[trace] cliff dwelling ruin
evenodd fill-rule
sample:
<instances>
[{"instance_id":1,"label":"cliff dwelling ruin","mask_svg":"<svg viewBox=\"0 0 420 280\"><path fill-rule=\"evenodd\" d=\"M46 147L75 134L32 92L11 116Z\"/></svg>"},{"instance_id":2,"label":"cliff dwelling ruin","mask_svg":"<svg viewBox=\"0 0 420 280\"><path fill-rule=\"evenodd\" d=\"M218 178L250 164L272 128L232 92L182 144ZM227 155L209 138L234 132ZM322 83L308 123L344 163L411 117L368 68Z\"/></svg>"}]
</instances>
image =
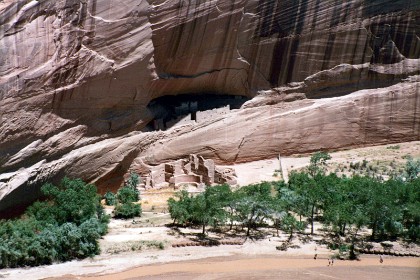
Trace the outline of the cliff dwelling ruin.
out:
<instances>
[{"instance_id":1,"label":"cliff dwelling ruin","mask_svg":"<svg viewBox=\"0 0 420 280\"><path fill-rule=\"evenodd\" d=\"M189 94L182 94L184 95L170 96L165 96L154 99L149 103L147 107L154 118L149 123L145 129L149 131L158 130L165 130L175 126L186 124L193 122L200 123L217 117L226 114L231 110L240 108L250 98L243 96L222 95L214 94L203 94L199 95Z\"/></svg>"},{"instance_id":2,"label":"cliff dwelling ruin","mask_svg":"<svg viewBox=\"0 0 420 280\"><path fill-rule=\"evenodd\" d=\"M180 160L160 164L156 166L149 166L143 163L140 169L136 171L141 174L142 181L141 188L146 189L151 189L172 188L177 189L183 186L191 186L203 190L206 185L222 184L237 185L237 180L235 172L233 168L221 167L215 165L214 161L210 159L204 159L203 157L192 154L188 158L178 159Z\"/></svg>"}]
</instances>

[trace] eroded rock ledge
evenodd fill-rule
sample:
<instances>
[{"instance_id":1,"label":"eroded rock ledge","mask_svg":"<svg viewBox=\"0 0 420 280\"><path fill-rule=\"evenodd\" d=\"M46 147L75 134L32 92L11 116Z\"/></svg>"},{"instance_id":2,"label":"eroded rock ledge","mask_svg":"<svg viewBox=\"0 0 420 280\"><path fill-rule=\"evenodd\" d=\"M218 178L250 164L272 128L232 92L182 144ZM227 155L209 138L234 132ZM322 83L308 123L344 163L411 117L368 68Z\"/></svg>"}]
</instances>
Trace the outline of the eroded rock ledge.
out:
<instances>
[{"instance_id":1,"label":"eroded rock ledge","mask_svg":"<svg viewBox=\"0 0 420 280\"><path fill-rule=\"evenodd\" d=\"M102 0L3 0L0 6L0 212L14 205L31 201L39 195L39 187L45 180L55 180L66 174L97 183L101 190L119 185L129 170L136 170L139 161L154 165L196 154L217 162L230 163L265 158L279 153L286 154L401 141L419 140L419 106L420 41L418 33L419 1L371 0L337 1L220 0L200 1L126 0L122 1ZM159 118L159 110L151 110L150 102L164 96L197 95L237 95L249 100L239 109L230 109L225 115L216 115L206 121L185 123L164 131L147 131L148 125Z\"/></svg>"}]
</instances>

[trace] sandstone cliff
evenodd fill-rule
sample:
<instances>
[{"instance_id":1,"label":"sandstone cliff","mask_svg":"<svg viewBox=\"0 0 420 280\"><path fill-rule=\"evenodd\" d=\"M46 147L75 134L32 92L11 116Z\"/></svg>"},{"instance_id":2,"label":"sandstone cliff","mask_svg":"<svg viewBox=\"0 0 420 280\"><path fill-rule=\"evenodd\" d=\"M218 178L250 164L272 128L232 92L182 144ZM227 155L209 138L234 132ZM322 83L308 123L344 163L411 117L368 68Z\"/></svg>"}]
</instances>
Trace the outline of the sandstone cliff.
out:
<instances>
[{"instance_id":1,"label":"sandstone cliff","mask_svg":"<svg viewBox=\"0 0 420 280\"><path fill-rule=\"evenodd\" d=\"M420 2L407 0L368 0L338 1L303 0L295 1L261 0L176 0L172 1L154 0L38 0L2 0L0 4L0 212L18 203L28 202L37 197L41 182L58 179L65 174L80 177L96 183L103 190L117 186L128 171L138 169L139 162L156 164L196 154L227 163L265 158L281 153L286 154L420 139L420 95L419 91L420 55L419 23L420 19ZM159 119L168 106L152 107L154 101L169 95L194 97L203 95L210 96L232 95L253 98L237 110L200 122L192 122L163 131L150 131L150 123Z\"/></svg>"}]
</instances>

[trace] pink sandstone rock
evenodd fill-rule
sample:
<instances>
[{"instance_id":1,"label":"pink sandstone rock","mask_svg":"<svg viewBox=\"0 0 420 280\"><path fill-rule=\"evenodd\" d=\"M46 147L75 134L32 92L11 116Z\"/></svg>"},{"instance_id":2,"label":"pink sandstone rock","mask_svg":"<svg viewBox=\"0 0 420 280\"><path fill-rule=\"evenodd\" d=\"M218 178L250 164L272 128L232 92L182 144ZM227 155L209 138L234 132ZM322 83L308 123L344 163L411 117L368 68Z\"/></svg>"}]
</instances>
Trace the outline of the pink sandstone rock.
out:
<instances>
[{"instance_id":1,"label":"pink sandstone rock","mask_svg":"<svg viewBox=\"0 0 420 280\"><path fill-rule=\"evenodd\" d=\"M16 205L27 203L38 197L40 185L47 180L57 181L64 175L79 177L97 184L101 191L117 188L129 171L141 167L141 163L157 165L196 154L223 163L255 160L275 155L315 151L402 141L419 140L419 104L420 42L418 33L419 1L387 0L371 1L365 0L341 1L215 0L207 1L121 0L47 0L43 1L3 0L0 4L0 213ZM233 95L253 98L240 109L212 117L200 123L187 121L166 131L146 131L148 124L159 118L149 105L151 101L163 96L188 94L198 96L205 93L210 96Z\"/></svg>"}]
</instances>

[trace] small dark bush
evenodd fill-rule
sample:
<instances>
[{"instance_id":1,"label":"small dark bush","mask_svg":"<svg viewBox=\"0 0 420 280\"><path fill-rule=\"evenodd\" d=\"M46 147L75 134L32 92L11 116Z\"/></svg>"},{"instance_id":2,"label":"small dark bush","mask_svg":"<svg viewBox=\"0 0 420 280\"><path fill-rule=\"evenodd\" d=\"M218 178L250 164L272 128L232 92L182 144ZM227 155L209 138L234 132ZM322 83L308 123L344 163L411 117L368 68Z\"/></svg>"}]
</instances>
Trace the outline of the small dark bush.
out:
<instances>
[{"instance_id":1,"label":"small dark bush","mask_svg":"<svg viewBox=\"0 0 420 280\"><path fill-rule=\"evenodd\" d=\"M393 146L389 146L385 149L398 150L400 149L400 145L391 145Z\"/></svg>"},{"instance_id":2,"label":"small dark bush","mask_svg":"<svg viewBox=\"0 0 420 280\"><path fill-rule=\"evenodd\" d=\"M115 194L109 191L104 195L105 200L105 204L109 206L115 205L117 200Z\"/></svg>"},{"instance_id":3,"label":"small dark bush","mask_svg":"<svg viewBox=\"0 0 420 280\"><path fill-rule=\"evenodd\" d=\"M128 202L130 203L117 204L116 208L115 206L114 214L116 218L128 219L129 218L137 217L141 215L141 208L139 204L136 204L132 202Z\"/></svg>"},{"instance_id":4,"label":"small dark bush","mask_svg":"<svg viewBox=\"0 0 420 280\"><path fill-rule=\"evenodd\" d=\"M131 188L126 186L124 186L118 190L117 195L118 201L123 204L134 202L137 202L139 199L139 191L136 189Z\"/></svg>"}]
</instances>

